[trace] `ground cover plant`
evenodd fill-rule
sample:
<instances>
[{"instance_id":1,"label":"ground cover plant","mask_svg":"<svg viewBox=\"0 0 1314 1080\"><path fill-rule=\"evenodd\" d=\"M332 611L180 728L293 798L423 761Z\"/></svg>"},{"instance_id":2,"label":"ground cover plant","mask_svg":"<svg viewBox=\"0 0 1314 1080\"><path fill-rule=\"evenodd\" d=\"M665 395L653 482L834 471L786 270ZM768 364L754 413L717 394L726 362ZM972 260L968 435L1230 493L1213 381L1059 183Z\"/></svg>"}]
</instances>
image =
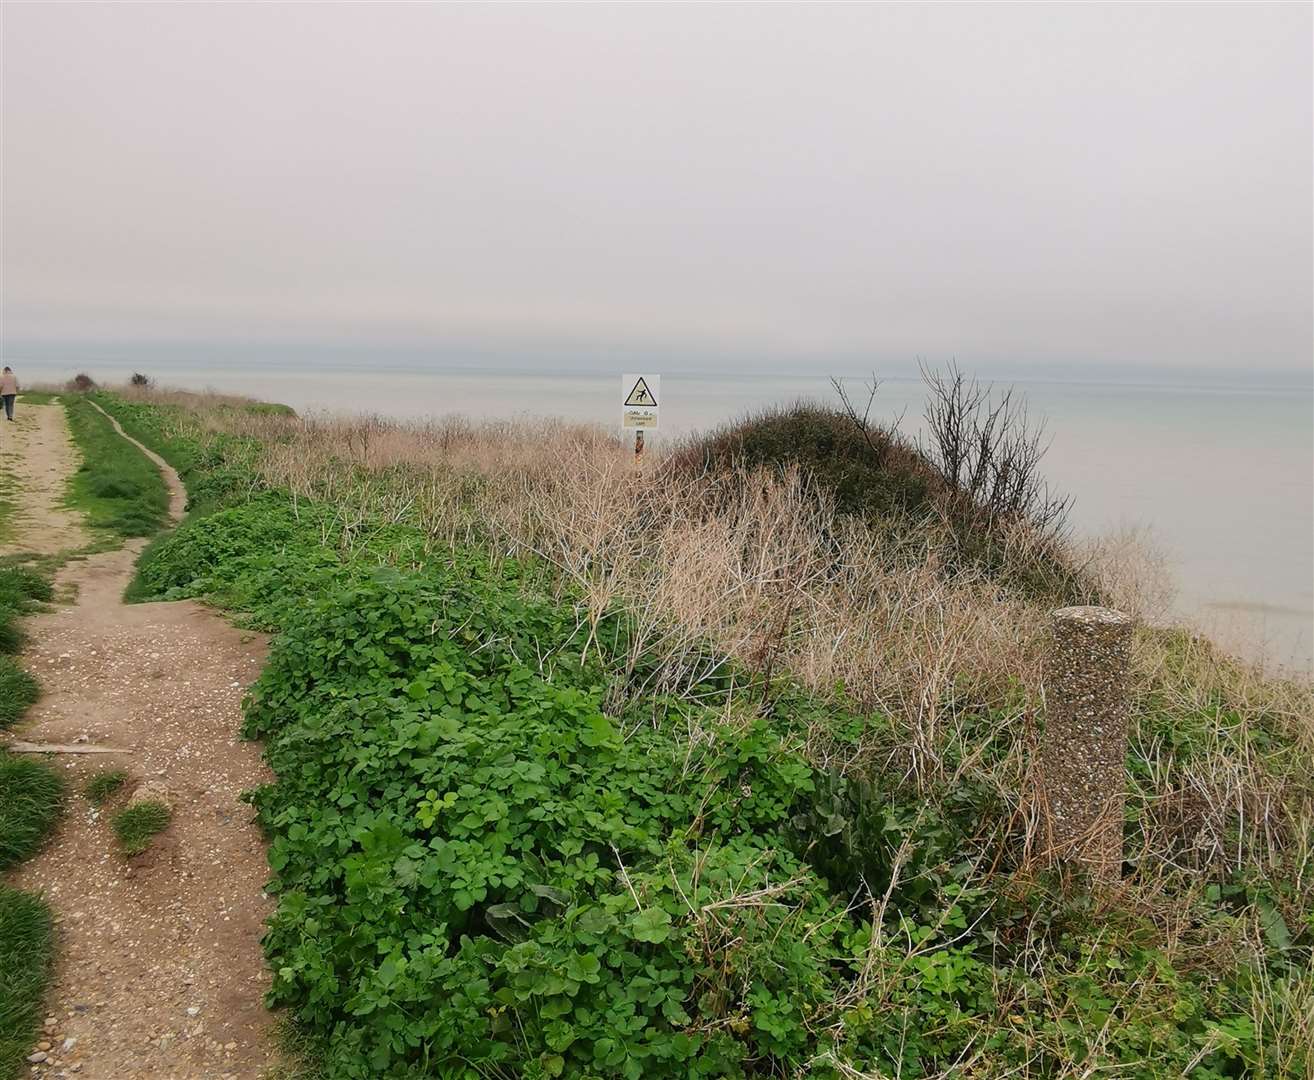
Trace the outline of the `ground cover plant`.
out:
<instances>
[{"instance_id":1,"label":"ground cover plant","mask_svg":"<svg viewBox=\"0 0 1314 1080\"><path fill-rule=\"evenodd\" d=\"M121 852L129 856L139 854L148 848L153 837L167 828L172 816L170 808L167 804L154 800L142 800L119 811L112 817L112 826Z\"/></svg>"},{"instance_id":2,"label":"ground cover plant","mask_svg":"<svg viewBox=\"0 0 1314 1080\"><path fill-rule=\"evenodd\" d=\"M5 975L0 981L0 1076L18 1076L25 1066L25 1060L42 1015L42 1000L53 958L53 932L49 911L39 898L0 884L0 971Z\"/></svg>"},{"instance_id":3,"label":"ground cover plant","mask_svg":"<svg viewBox=\"0 0 1314 1080\"><path fill-rule=\"evenodd\" d=\"M881 551L861 580L896 594L853 601L846 637L860 634L858 612L890 619L868 638L881 657L822 661L810 645L841 630L821 610L841 604L835 566L882 542L881 524L833 514L795 466L657 484L581 434L546 465L506 431L406 430L374 422L336 427L177 400L132 403L142 441L218 455L236 483L142 561L141 596L207 596L280 633L247 713L278 779L252 798L267 831L278 908L265 945L275 974L273 998L295 1014L330 1076L1240 1077L1305 1075L1311 1046L1312 810L1307 690L1250 673L1187 634L1145 630L1138 635L1123 886L1101 893L1029 861L1025 770L1043 720L1025 622L1045 610L1026 590ZM933 609L955 632L929 637L916 608ZM861 685L832 677L840 670L872 673ZM768 613L747 631L750 600ZM996 651L967 647L974 630Z\"/></svg>"},{"instance_id":4,"label":"ground cover plant","mask_svg":"<svg viewBox=\"0 0 1314 1080\"><path fill-rule=\"evenodd\" d=\"M159 530L167 517L168 490L158 470L138 449L117 434L106 417L81 395L65 395L64 402L71 432L83 459L71 482L70 504L84 513L89 526L123 537L148 536Z\"/></svg>"}]
</instances>

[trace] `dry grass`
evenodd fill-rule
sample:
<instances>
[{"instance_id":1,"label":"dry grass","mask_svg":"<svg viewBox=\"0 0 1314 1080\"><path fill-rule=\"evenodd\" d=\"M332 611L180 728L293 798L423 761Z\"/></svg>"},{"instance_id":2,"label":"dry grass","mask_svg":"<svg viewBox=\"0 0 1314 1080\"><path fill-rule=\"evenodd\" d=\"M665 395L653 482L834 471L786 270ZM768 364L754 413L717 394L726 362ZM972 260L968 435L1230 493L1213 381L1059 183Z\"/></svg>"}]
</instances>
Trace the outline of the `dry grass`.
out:
<instances>
[{"instance_id":1,"label":"dry grass","mask_svg":"<svg viewBox=\"0 0 1314 1080\"><path fill-rule=\"evenodd\" d=\"M657 456L637 466L612 437L597 429L570 425L470 424L460 420L405 425L375 417L350 420L210 414L208 427L254 437L266 448L258 466L267 482L340 506L346 522L382 511L393 520L418 524L436 545L481 543L495 556L533 554L549 563L582 594L595 617L621 601L639 613L645 649L660 637L671 659L665 670L673 685L691 673L686 664L709 641L754 671L789 671L809 687L829 693L839 686L859 705L908 716L919 730L934 731L946 697L1000 698L1016 683L1035 687L1044 611L973 573L945 573L935 540L936 524L928 520L923 546L890 545L877 529L838 513L795 470L693 475L665 468Z\"/></svg>"}]
</instances>

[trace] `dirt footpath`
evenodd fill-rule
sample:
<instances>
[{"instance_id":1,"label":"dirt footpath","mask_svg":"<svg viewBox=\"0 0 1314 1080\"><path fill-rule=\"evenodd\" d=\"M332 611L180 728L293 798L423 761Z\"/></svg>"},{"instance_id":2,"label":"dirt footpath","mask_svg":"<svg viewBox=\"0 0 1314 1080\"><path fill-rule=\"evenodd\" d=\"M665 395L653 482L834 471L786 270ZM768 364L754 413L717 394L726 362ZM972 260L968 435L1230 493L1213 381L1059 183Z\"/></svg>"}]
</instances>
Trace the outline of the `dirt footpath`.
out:
<instances>
[{"instance_id":1,"label":"dirt footpath","mask_svg":"<svg viewBox=\"0 0 1314 1080\"><path fill-rule=\"evenodd\" d=\"M269 779L256 746L238 741L241 698L263 664L266 644L193 602L126 605L120 601L143 543L137 540L123 549L68 563L57 585L77 589L75 604L26 620L30 641L22 660L43 684L44 696L15 734L30 742L109 746L122 754L58 754L51 758L68 781L68 808L60 828L39 855L7 876L12 885L43 892L56 915L59 932L56 973L47 1008L47 1031L33 1051L32 1076L169 1080L256 1080L271 1062L271 1017L261 1002L268 980L258 941L273 904L261 891L268 877L263 840L239 794ZM133 783L162 782L174 800L173 824L142 855L126 860L117 853L109 818L127 794L100 812L80 793L88 777L107 768L126 768ZM41 491L63 493L51 476L73 469L61 408L51 406L28 427L18 466L25 499L41 503ZM76 526L52 532L53 510L36 506L16 524L15 549L49 551L77 546ZM185 500L177 476L166 468L178 514Z\"/></svg>"},{"instance_id":2,"label":"dirt footpath","mask_svg":"<svg viewBox=\"0 0 1314 1080\"><path fill-rule=\"evenodd\" d=\"M63 506L68 477L78 468L80 461L68 430L63 408L59 406L31 406L20 402L15 410L15 422L0 420L0 470L16 481L18 490L13 497L16 507L11 541L0 545L0 555L24 551L47 553L83 547L89 538L83 530L81 515Z\"/></svg>"}]
</instances>

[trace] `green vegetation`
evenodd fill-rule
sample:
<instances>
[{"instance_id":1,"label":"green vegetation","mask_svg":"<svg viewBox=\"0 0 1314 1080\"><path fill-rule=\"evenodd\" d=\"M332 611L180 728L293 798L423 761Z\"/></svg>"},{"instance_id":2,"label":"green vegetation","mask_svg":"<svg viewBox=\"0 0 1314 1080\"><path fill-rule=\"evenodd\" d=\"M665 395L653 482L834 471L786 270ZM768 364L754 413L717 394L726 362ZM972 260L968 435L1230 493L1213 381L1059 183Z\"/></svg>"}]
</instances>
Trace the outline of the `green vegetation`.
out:
<instances>
[{"instance_id":1,"label":"green vegetation","mask_svg":"<svg viewBox=\"0 0 1314 1080\"><path fill-rule=\"evenodd\" d=\"M30 1050L41 1014L41 1004L50 970L53 949L50 913L41 899L0 884L0 1007L0 1076L18 1075ZM34 854L57 819L63 803L63 777L44 761L0 750L0 870L8 869ZM41 573L42 559L22 563L11 560L0 566L0 653L16 650L22 643L15 620L52 597L49 579ZM13 725L37 698L39 686L9 655L0 655L0 730Z\"/></svg>"},{"instance_id":2,"label":"green vegetation","mask_svg":"<svg viewBox=\"0 0 1314 1080\"><path fill-rule=\"evenodd\" d=\"M81 396L67 396L65 402L71 431L84 460L71 483L70 504L85 513L89 526L122 537L148 536L159 530L167 517L169 499L167 487L157 468L135 447L117 434L106 417Z\"/></svg>"},{"instance_id":3,"label":"green vegetation","mask_svg":"<svg viewBox=\"0 0 1314 1080\"><path fill-rule=\"evenodd\" d=\"M0 970L4 976L0 981L0 1076L17 1076L22 1071L42 1017L42 1004L46 983L51 970L53 953L53 930L49 910L39 898L0 884Z\"/></svg>"},{"instance_id":4,"label":"green vegetation","mask_svg":"<svg viewBox=\"0 0 1314 1080\"><path fill-rule=\"evenodd\" d=\"M112 413L127 433L166 459L180 475L188 492L188 511L194 513L222 506L251 493L252 475L250 460L259 447L255 440L222 435L199 441L178 410L165 408L142 401L128 400L109 393L99 392L88 397ZM213 410L219 418L238 416L294 416L293 410L283 405L248 404L217 404Z\"/></svg>"},{"instance_id":5,"label":"green vegetation","mask_svg":"<svg viewBox=\"0 0 1314 1080\"><path fill-rule=\"evenodd\" d=\"M50 583L30 568L11 562L0 565L0 730L12 726L38 697L39 688L35 680L9 655L18 651L22 644L22 635L17 619L51 597Z\"/></svg>"},{"instance_id":6,"label":"green vegetation","mask_svg":"<svg viewBox=\"0 0 1314 1080\"><path fill-rule=\"evenodd\" d=\"M127 771L120 769L113 769L99 772L88 778L84 785L83 790L85 797L95 805L100 806L107 802L115 793L119 791L128 779Z\"/></svg>"},{"instance_id":7,"label":"green vegetation","mask_svg":"<svg viewBox=\"0 0 1314 1080\"><path fill-rule=\"evenodd\" d=\"M249 703L245 733L262 739L277 779L250 796L266 831L278 905L264 944L275 976L270 1000L289 1009L328 1077L1065 1077L1108 1075L1151 1079L1304 1076L1311 1062L1314 820L1302 695L1251 684L1184 634L1145 634L1140 646L1154 657L1133 711L1123 889L1105 894L1028 862L1023 778L1042 714L1019 679L995 695L969 671L951 671L933 721L803 686L787 669L738 660L703 639L682 638L678 662L630 596L610 594L602 604L557 562L438 539L427 518L405 516L406 465L366 469L334 453L320 499L262 483L258 461L288 434L204 436L183 409L106 401L144 441L181 462L213 461L220 476L187 524L147 550L135 589L141 597L205 596L280 634ZM485 497L489 480L460 476L463 497Z\"/></svg>"},{"instance_id":8,"label":"green vegetation","mask_svg":"<svg viewBox=\"0 0 1314 1080\"><path fill-rule=\"evenodd\" d=\"M40 691L36 680L28 673L11 657L0 655L0 729L11 727L37 699Z\"/></svg>"},{"instance_id":9,"label":"green vegetation","mask_svg":"<svg viewBox=\"0 0 1314 1080\"><path fill-rule=\"evenodd\" d=\"M30 857L39 847L42 840L59 815L63 797L62 777L44 762L0 750L0 869L6 869Z\"/></svg>"},{"instance_id":10,"label":"green vegetation","mask_svg":"<svg viewBox=\"0 0 1314 1080\"><path fill-rule=\"evenodd\" d=\"M112 825L121 850L126 855L140 854L149 847L151 839L167 827L171 819L171 810L164 802L148 800L128 806L114 815Z\"/></svg>"},{"instance_id":11,"label":"green vegetation","mask_svg":"<svg viewBox=\"0 0 1314 1080\"><path fill-rule=\"evenodd\" d=\"M17 623L18 617L32 611L41 603L49 600L53 594L48 580L31 568L13 560L0 562L0 653L13 653L18 651L22 643L22 635Z\"/></svg>"},{"instance_id":12,"label":"green vegetation","mask_svg":"<svg viewBox=\"0 0 1314 1080\"><path fill-rule=\"evenodd\" d=\"M62 396L57 392L35 391L21 391L16 400L16 404L41 405L58 404Z\"/></svg>"}]
</instances>

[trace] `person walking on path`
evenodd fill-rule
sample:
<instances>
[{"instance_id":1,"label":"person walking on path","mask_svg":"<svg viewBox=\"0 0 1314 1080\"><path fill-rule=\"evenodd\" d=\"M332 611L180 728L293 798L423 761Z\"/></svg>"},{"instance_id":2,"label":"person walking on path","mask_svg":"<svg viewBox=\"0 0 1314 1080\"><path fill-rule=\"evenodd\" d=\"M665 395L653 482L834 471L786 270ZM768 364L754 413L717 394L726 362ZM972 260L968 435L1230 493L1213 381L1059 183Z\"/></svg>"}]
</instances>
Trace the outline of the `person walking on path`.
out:
<instances>
[{"instance_id":1,"label":"person walking on path","mask_svg":"<svg viewBox=\"0 0 1314 1080\"><path fill-rule=\"evenodd\" d=\"M10 421L14 421L14 407L15 399L19 389L17 380L10 366L5 366L0 374L0 398L3 402L6 418Z\"/></svg>"}]
</instances>

